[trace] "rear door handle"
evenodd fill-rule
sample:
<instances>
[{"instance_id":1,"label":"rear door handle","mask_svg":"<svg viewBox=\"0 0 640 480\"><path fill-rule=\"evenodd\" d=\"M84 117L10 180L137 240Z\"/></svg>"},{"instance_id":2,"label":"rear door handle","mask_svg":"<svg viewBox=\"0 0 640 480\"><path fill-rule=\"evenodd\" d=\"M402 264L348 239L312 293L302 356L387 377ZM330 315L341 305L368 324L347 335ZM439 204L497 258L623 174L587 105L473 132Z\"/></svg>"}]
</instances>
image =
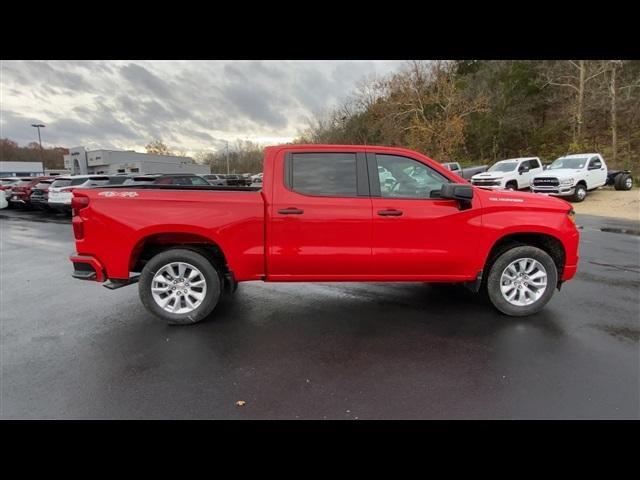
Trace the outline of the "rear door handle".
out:
<instances>
[{"instance_id":1,"label":"rear door handle","mask_svg":"<svg viewBox=\"0 0 640 480\"><path fill-rule=\"evenodd\" d=\"M278 213L284 215L299 215L304 213L304 211L300 209L296 208L286 208L288 209L284 209L278 210Z\"/></svg>"},{"instance_id":2,"label":"rear door handle","mask_svg":"<svg viewBox=\"0 0 640 480\"><path fill-rule=\"evenodd\" d=\"M404 213L400 210L392 209L388 209L384 210L379 210L378 213L379 216L400 216Z\"/></svg>"}]
</instances>

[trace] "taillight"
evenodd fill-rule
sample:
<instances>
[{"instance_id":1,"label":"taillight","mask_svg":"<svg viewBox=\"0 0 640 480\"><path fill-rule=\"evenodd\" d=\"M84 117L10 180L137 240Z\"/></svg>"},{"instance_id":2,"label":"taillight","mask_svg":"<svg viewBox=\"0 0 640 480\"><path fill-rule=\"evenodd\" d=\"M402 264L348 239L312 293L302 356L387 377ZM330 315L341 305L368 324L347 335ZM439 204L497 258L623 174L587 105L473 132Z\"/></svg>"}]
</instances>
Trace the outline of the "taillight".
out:
<instances>
[{"instance_id":1,"label":"taillight","mask_svg":"<svg viewBox=\"0 0 640 480\"><path fill-rule=\"evenodd\" d=\"M83 238L84 236L84 228L83 221L79 216L75 215L73 216L72 223L73 231L75 239L79 240Z\"/></svg>"},{"instance_id":2,"label":"taillight","mask_svg":"<svg viewBox=\"0 0 640 480\"><path fill-rule=\"evenodd\" d=\"M73 215L78 215L80 211L81 210L89 206L89 198L85 196L80 196L74 195L71 201L71 206L73 211Z\"/></svg>"}]
</instances>

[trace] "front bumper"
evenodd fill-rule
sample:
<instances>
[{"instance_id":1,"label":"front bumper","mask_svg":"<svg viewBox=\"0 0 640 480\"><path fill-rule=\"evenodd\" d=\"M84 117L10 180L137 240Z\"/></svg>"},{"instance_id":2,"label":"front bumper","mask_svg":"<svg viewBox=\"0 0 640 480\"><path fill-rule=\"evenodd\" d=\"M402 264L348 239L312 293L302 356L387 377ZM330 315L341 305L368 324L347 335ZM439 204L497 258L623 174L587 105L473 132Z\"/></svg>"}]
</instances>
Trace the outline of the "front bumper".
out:
<instances>
[{"instance_id":1,"label":"front bumper","mask_svg":"<svg viewBox=\"0 0 640 480\"><path fill-rule=\"evenodd\" d=\"M531 186L531 192L536 193L548 195L559 196L573 196L575 192L575 186Z\"/></svg>"}]
</instances>

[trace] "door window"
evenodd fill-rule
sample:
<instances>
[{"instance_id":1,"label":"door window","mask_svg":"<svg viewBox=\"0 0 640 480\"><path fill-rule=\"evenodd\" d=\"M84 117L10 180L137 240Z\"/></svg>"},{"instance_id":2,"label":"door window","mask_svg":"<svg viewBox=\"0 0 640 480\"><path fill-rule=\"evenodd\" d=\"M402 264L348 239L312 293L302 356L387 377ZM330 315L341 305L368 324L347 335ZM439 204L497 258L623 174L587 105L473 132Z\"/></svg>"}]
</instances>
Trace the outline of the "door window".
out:
<instances>
[{"instance_id":1,"label":"door window","mask_svg":"<svg viewBox=\"0 0 640 480\"><path fill-rule=\"evenodd\" d=\"M442 185L450 182L447 178L424 164L415 160L401 156L376 154L378 169L378 178L380 185L381 196L385 198L397 198L420 199L439 198Z\"/></svg>"},{"instance_id":2,"label":"door window","mask_svg":"<svg viewBox=\"0 0 640 480\"><path fill-rule=\"evenodd\" d=\"M324 196L353 197L357 196L356 154L334 153L293 153L291 157L288 178L290 188L296 192L304 194Z\"/></svg>"}]
</instances>

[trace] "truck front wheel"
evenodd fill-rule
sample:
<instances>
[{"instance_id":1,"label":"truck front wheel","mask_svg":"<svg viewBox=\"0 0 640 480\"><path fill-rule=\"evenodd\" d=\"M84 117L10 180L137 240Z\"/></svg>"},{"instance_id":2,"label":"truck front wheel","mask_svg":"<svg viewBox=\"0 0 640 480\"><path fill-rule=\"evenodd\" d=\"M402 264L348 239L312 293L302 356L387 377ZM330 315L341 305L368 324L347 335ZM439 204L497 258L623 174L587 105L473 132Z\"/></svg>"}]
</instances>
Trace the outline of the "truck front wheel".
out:
<instances>
[{"instance_id":1,"label":"truck front wheel","mask_svg":"<svg viewBox=\"0 0 640 480\"><path fill-rule=\"evenodd\" d=\"M578 184L575 188L575 190L574 194L572 198L572 201L577 203L581 202L586 198L587 192L586 186L582 184Z\"/></svg>"},{"instance_id":2,"label":"truck front wheel","mask_svg":"<svg viewBox=\"0 0 640 480\"><path fill-rule=\"evenodd\" d=\"M545 251L533 246L518 246L508 250L500 255L493 263L490 269L486 285L488 297L496 308L503 313L510 316L525 316L535 314L543 308L551 298L557 283L558 274L556 266L553 260Z\"/></svg>"},{"instance_id":3,"label":"truck front wheel","mask_svg":"<svg viewBox=\"0 0 640 480\"><path fill-rule=\"evenodd\" d=\"M192 250L178 249L167 250L156 255L147 262L141 273L139 284L139 295L142 302L149 312L171 324L176 325L183 325L196 323L207 317L213 310L219 301L221 289L220 276L211 262L202 255Z\"/></svg>"}]
</instances>

